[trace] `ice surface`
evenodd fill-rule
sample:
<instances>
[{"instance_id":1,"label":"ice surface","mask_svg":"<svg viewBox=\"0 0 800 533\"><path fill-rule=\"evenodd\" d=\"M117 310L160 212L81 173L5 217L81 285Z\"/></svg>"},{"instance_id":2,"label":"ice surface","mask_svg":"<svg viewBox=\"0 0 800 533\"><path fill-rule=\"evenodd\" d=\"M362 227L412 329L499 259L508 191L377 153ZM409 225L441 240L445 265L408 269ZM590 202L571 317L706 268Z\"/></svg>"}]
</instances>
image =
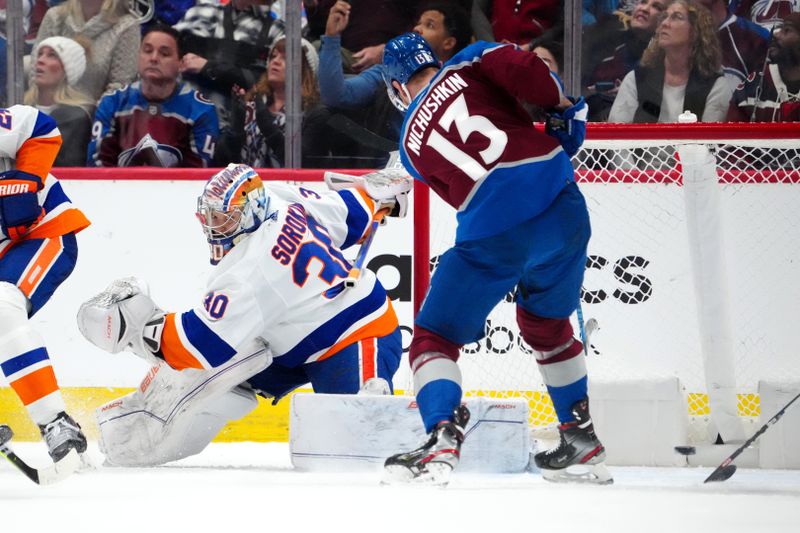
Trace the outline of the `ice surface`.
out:
<instances>
[{"instance_id":1,"label":"ice surface","mask_svg":"<svg viewBox=\"0 0 800 533\"><path fill-rule=\"evenodd\" d=\"M710 468L611 468L616 483L609 487L550 484L537 474L489 475L455 474L448 488L379 486L380 474L310 473L293 470L287 444L213 444L202 454L169 466L149 469L100 468L79 474L54 487L37 487L4 461L0 467L0 532L106 533L127 532L265 532L402 532L455 531L500 533L502 527L513 526L516 532L589 532L750 533L799 531L800 471L739 470L727 483L703 485ZM17 453L37 465L47 461L41 444L15 443ZM103 457L92 447L89 452L99 463Z\"/></svg>"}]
</instances>

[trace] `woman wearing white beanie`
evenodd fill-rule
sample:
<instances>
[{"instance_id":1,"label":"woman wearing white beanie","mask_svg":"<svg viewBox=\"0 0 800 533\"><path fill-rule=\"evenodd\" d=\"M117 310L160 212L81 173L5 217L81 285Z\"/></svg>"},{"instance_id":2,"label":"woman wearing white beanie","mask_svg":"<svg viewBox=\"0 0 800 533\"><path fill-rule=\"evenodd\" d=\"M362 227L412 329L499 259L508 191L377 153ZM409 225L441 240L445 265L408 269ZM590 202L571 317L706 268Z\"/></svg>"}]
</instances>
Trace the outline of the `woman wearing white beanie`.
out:
<instances>
[{"instance_id":1,"label":"woman wearing white beanie","mask_svg":"<svg viewBox=\"0 0 800 533\"><path fill-rule=\"evenodd\" d=\"M55 36L74 38L81 36L87 39L87 48L90 52L87 63L86 71L77 86L97 102L105 92L115 90L132 82L137 74L137 54L140 44L140 26L138 20L128 12L129 0L67 0L47 10L38 31L35 47L45 39Z\"/></svg>"},{"instance_id":2,"label":"woman wearing white beanie","mask_svg":"<svg viewBox=\"0 0 800 533\"><path fill-rule=\"evenodd\" d=\"M75 40L65 37L56 36L42 40L33 52L36 61L32 67L32 83L30 89L25 93L24 103L35 107L52 116L61 132L63 142L54 166L83 166L85 162L87 147L90 140L92 121L95 105L92 99L76 87L85 72L87 62L85 46Z\"/></svg>"}]
</instances>

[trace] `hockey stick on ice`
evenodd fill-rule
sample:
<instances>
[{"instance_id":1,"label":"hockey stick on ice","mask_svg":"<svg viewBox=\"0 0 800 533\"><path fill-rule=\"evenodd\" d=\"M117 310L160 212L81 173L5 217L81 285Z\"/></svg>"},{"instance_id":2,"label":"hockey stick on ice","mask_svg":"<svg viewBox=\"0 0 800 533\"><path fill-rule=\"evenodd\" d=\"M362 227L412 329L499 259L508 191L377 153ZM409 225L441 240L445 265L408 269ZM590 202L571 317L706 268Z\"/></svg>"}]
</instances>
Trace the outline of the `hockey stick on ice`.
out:
<instances>
[{"instance_id":1,"label":"hockey stick on ice","mask_svg":"<svg viewBox=\"0 0 800 533\"><path fill-rule=\"evenodd\" d=\"M12 451L9 445L13 433L10 427L6 425L0 425L0 454L32 481L40 485L48 485L56 483L66 478L78 470L81 465L81 460L76 450L72 449L60 460L49 467L38 469L29 465Z\"/></svg>"},{"instance_id":2,"label":"hockey stick on ice","mask_svg":"<svg viewBox=\"0 0 800 533\"><path fill-rule=\"evenodd\" d=\"M744 450L755 442L769 427L777 422L794 402L800 398L800 393L764 424L760 429L729 456L704 480L704 483L725 481L734 475L737 469L736 465L732 463Z\"/></svg>"}]
</instances>

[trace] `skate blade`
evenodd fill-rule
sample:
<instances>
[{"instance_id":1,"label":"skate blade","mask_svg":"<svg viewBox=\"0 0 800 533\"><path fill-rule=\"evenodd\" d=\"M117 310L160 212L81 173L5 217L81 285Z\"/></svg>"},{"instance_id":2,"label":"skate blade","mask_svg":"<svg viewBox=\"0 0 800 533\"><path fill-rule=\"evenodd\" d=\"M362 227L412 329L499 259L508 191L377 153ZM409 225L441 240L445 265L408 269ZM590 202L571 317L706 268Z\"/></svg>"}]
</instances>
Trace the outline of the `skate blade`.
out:
<instances>
[{"instance_id":1,"label":"skate blade","mask_svg":"<svg viewBox=\"0 0 800 533\"><path fill-rule=\"evenodd\" d=\"M453 469L449 464L443 463L428 463L422 471L417 474L405 466L399 465L388 465L384 467L384 474L380 485L407 485L411 484L433 486L447 486Z\"/></svg>"},{"instance_id":2,"label":"skate blade","mask_svg":"<svg viewBox=\"0 0 800 533\"><path fill-rule=\"evenodd\" d=\"M592 465L571 465L565 469L553 470L541 469L542 477L547 481L559 483L579 483L605 485L613 484L613 478L603 462Z\"/></svg>"}]
</instances>

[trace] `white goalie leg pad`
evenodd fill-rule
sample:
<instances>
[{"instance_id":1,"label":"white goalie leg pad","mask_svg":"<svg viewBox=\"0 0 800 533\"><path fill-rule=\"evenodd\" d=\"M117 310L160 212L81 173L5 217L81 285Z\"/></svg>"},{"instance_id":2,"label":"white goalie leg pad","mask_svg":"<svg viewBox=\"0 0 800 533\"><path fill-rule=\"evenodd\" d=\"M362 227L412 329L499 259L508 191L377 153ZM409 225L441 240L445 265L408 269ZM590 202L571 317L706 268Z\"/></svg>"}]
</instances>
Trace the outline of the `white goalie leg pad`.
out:
<instances>
[{"instance_id":1,"label":"white goalie leg pad","mask_svg":"<svg viewBox=\"0 0 800 533\"><path fill-rule=\"evenodd\" d=\"M177 371L162 362L150 370L136 391L100 407L96 414L100 431L100 447L106 458L106 464L114 466L155 466L196 454L203 450L228 421L243 417L258 406L254 391L239 385L268 366L272 358L268 349L264 348L246 357L232 360L227 364L212 370L189 369Z\"/></svg>"},{"instance_id":2,"label":"white goalie leg pad","mask_svg":"<svg viewBox=\"0 0 800 533\"><path fill-rule=\"evenodd\" d=\"M125 278L114 282L104 291L83 303L79 308L77 319L79 330L87 340L96 346L112 354L128 349L152 364L157 362L153 355L160 348L160 339L164 324L164 313L149 296L146 284L134 278Z\"/></svg>"}]
</instances>

